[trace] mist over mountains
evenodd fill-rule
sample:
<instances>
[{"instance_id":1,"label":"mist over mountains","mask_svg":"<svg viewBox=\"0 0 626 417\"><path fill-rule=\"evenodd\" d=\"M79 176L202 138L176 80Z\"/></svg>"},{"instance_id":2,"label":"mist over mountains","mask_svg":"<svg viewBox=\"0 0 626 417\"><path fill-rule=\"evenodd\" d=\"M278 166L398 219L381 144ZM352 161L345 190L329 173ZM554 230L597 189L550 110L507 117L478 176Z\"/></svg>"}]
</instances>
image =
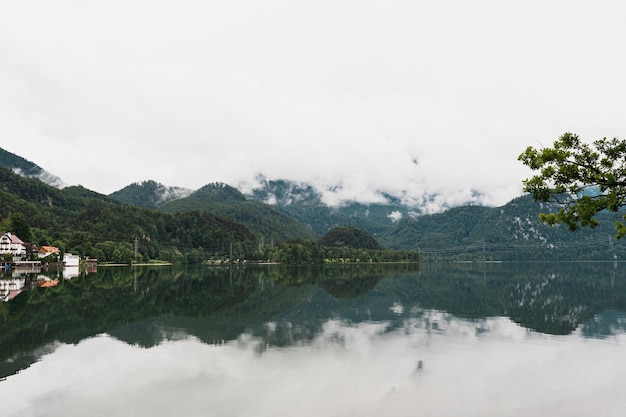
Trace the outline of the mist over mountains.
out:
<instances>
[{"instance_id":1,"label":"mist over mountains","mask_svg":"<svg viewBox=\"0 0 626 417\"><path fill-rule=\"evenodd\" d=\"M153 221L165 225L162 215L175 216L170 219L194 218L199 212L219 217L211 222L234 222L225 224L229 230L241 226L233 235L244 236L247 242L278 242L288 239L316 240L337 226L355 227L373 235L385 248L419 251L425 258L467 260L574 260L591 259L610 260L626 258L626 245L621 241L613 241L613 223L619 214L599 213L600 226L593 230L583 229L573 233L563 226L550 227L539 222L538 214L558 207L534 202L530 196L518 197L499 207L488 207L470 204L451 208L431 215L425 207L407 205L400 199L385 194L383 202L366 204L353 202L332 206L325 203L323 193L311 185L284 180L270 180L260 177L256 187L240 190L225 183L209 183L196 190L166 185L150 180L134 183L106 196L81 187L66 187L55 193L34 185L24 185L29 189L36 188L38 192L13 191L22 199L34 194L36 204L56 204L54 200L71 202L72 209L87 210L76 214L81 218L92 223L101 221L103 214L111 211L94 208L95 201L120 204L154 213L136 213L143 227L129 222L127 229L150 239ZM0 165L10 168L12 172L61 188L62 180L23 158L2 150L0 154ZM207 227L195 223L184 220L174 231L158 233L173 236L173 243L184 241L189 247L195 241L206 241L203 246L211 245L204 235L199 234L194 238L194 230ZM14 198L9 184L2 188L10 193L4 199ZM31 207L18 201L6 207ZM40 214L42 225L50 221ZM117 231L115 236L123 237L124 231ZM0 220L10 213L0 212Z\"/></svg>"},{"instance_id":2,"label":"mist over mountains","mask_svg":"<svg viewBox=\"0 0 626 417\"><path fill-rule=\"evenodd\" d=\"M430 214L444 211L450 208L465 205L487 205L488 197L480 192L472 190L453 196L446 195L442 192L429 192L422 190L415 194L415 190L411 192L395 190L393 193L380 190L366 190L361 186L346 183L348 179L338 178L332 183L320 183L313 179L305 182L282 178L270 179L259 173L252 180L229 184L250 198L280 207L315 204L346 211L346 207L359 210L363 207L387 207L392 208L387 214L396 220L411 214ZM115 198L121 194L123 201L146 208L156 208L163 204L190 195L195 189L181 187L176 184L164 184L148 178L143 178L120 189L107 194ZM47 184L60 189L72 184L68 184L54 174L47 171L31 161L0 148L0 165L10 168L18 174L37 179ZM362 188L361 192L355 195L354 190ZM207 184L212 181L207 177ZM131 197L132 193L138 196Z\"/></svg>"}]
</instances>

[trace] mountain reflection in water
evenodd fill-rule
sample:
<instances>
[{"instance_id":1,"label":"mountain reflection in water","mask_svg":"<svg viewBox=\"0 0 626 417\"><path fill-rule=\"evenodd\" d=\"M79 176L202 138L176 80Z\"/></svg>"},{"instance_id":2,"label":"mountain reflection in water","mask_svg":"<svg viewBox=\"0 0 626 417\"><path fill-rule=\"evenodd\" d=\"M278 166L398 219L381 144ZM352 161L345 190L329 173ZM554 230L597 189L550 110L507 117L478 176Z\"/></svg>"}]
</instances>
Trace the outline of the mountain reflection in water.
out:
<instances>
[{"instance_id":1,"label":"mountain reflection in water","mask_svg":"<svg viewBox=\"0 0 626 417\"><path fill-rule=\"evenodd\" d=\"M98 273L61 282L54 288L35 288L0 306L0 396L16 415L53 415L57 409L76 416L94 410L103 415L170 415L175 412L229 415L416 415L524 415L569 410L565 415L618 415L617 399L626 392L623 380L626 308L626 281L623 264L470 264L376 265L293 268L281 266L248 266L244 268L170 267L100 269Z\"/></svg>"}]
</instances>

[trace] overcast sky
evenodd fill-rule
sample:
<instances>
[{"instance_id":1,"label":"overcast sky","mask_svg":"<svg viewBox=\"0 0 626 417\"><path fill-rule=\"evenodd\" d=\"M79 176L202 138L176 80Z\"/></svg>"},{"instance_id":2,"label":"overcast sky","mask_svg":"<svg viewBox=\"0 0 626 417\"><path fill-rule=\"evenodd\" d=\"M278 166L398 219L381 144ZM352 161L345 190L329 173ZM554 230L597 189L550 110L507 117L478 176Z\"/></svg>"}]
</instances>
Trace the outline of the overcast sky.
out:
<instances>
[{"instance_id":1,"label":"overcast sky","mask_svg":"<svg viewBox=\"0 0 626 417\"><path fill-rule=\"evenodd\" d=\"M454 204L468 199L473 190L485 195L479 202L497 206L521 194L521 180L531 174L516 158L528 146L547 146L568 130L589 141L606 136L626 138L626 1L549 1L455 0L440 2L414 0L296 1L291 0L169 1L8 0L0 2L0 146L40 165L72 185L79 184L107 195L133 182L151 179L172 186L195 188L219 180L233 185L252 184L258 175L312 183L323 188L338 186L329 201L347 198L374 202L381 191L417 201L427 194L440 194L439 202Z\"/></svg>"}]
</instances>

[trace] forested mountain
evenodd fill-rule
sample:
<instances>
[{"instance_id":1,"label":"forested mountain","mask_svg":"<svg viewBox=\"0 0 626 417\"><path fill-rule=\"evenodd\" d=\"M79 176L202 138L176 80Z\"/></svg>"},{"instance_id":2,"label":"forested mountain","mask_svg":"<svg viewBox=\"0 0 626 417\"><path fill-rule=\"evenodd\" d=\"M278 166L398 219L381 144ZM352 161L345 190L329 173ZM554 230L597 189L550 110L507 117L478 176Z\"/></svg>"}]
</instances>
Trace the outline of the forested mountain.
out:
<instances>
[{"instance_id":1,"label":"forested mountain","mask_svg":"<svg viewBox=\"0 0 626 417\"><path fill-rule=\"evenodd\" d=\"M2 166L10 169L17 174L27 177L37 179L47 184L57 188L63 188L65 184L63 182L60 178L46 171L34 163L12 153L0 148L0 166Z\"/></svg>"},{"instance_id":2,"label":"forested mountain","mask_svg":"<svg viewBox=\"0 0 626 417\"><path fill-rule=\"evenodd\" d=\"M245 226L229 218L206 212L187 212L174 215L122 204L95 192L79 187L58 190L39 181L17 175L7 168L0 167L0 229L8 229L14 214L19 213L27 219L35 245L54 245L82 256L91 256L103 261L115 261L128 263L132 260L146 260L157 258L179 262L199 262L216 252L226 254L233 245L240 251L254 250L257 244L255 235ZM133 254L136 243L139 258Z\"/></svg>"},{"instance_id":3,"label":"forested mountain","mask_svg":"<svg viewBox=\"0 0 626 417\"><path fill-rule=\"evenodd\" d=\"M147 208L155 209L162 205L175 200L189 196L194 191L189 189L178 187L167 186L148 179L147 181L137 182L123 188L109 195L113 199L127 203L135 206Z\"/></svg>"},{"instance_id":4,"label":"forested mountain","mask_svg":"<svg viewBox=\"0 0 626 417\"><path fill-rule=\"evenodd\" d=\"M626 258L626 242L614 239L614 222L620 214L600 213L600 225L595 229L584 228L572 233L564 224L551 227L539 222L539 213L543 211L554 211L557 207L535 202L531 196L526 195L515 199L501 207L492 208L475 206L457 207L442 213L403 219L393 228L378 238L387 247L398 249L418 249L423 257L435 259L482 260L609 260Z\"/></svg>"},{"instance_id":5,"label":"forested mountain","mask_svg":"<svg viewBox=\"0 0 626 417\"><path fill-rule=\"evenodd\" d=\"M268 180L262 179L258 187L244 194L230 186L230 197L241 202L245 199L269 205L301 223L318 236L322 236L336 226L353 226L364 230L372 234L379 234L389 229L401 218L420 214L420 209L402 204L399 200L390 196L385 196L387 203L369 204L349 202L337 207L327 205L323 202L321 193L308 184L301 184L284 180ZM219 189L209 186L186 195L175 187L169 187L150 181L135 183L109 195L117 200L140 207L157 208L167 204L164 210L186 210L190 207L197 209L208 209L200 200L204 198L208 200L223 199L227 194L225 189L220 190L221 197L214 193ZM172 203L187 196L193 197L194 202L187 201L176 203Z\"/></svg>"},{"instance_id":6,"label":"forested mountain","mask_svg":"<svg viewBox=\"0 0 626 417\"><path fill-rule=\"evenodd\" d=\"M194 192L187 197L172 201L159 207L160 211L171 213L181 213L199 210L225 216L245 225L268 243L272 241L276 242L292 238L298 238L316 240L316 235L310 230L287 214L271 206L261 202L248 199L236 189L223 183L208 184Z\"/></svg>"},{"instance_id":7,"label":"forested mountain","mask_svg":"<svg viewBox=\"0 0 626 417\"><path fill-rule=\"evenodd\" d=\"M141 207L155 208L170 212L197 210L203 210L231 216L267 237L276 226L272 223L255 226L253 218L267 215L276 216L279 212L288 215L290 227L294 219L300 224L294 230L304 225L308 232L285 235L274 235L271 239L302 236L312 240L314 236L322 236L337 226L346 226L359 228L374 236L382 236L392 231L399 220L418 216L422 214L422 208L405 204L397 198L389 195L383 195L385 202L366 204L354 202L346 202L338 206L331 206L324 203L322 193L309 184L283 180L269 180L259 177L259 185L244 194L235 188L225 184L209 184L185 197L179 188L166 186L152 181L132 184L109 195L116 200ZM229 204L237 205L238 209L231 213ZM242 205L248 208L242 213ZM260 205L252 202L265 204Z\"/></svg>"},{"instance_id":8,"label":"forested mountain","mask_svg":"<svg viewBox=\"0 0 626 417\"><path fill-rule=\"evenodd\" d=\"M614 222L619 214L600 213L600 226L593 230L583 229L573 233L564 226L549 227L539 222L538 213L556 208L534 202L530 196L519 197L501 207L466 206L451 208L440 214L426 215L388 196L388 203L364 205L355 203L333 208L323 203L321 194L311 186L284 181L263 181L261 186L247 195L228 185L220 183L209 184L182 198L189 190L167 186L151 181L136 183L108 196L77 186L56 189L40 181L15 174L16 169L24 171L33 164L3 150L0 162L14 168L0 168L0 229L7 229L12 213L22 213L33 228L34 243L59 245L67 250L108 260L112 257L112 245L103 242L115 242L123 259L133 258L133 244L138 240L141 259L158 258L181 261L196 260L214 253L227 253L234 247L237 253L251 253L266 245L262 256L268 256L268 245L289 240L305 240L316 244L319 238L337 226L357 228L371 234L384 248L408 251L419 250L423 259L472 260L606 260L626 258L625 241L612 239ZM291 253L298 252L292 247L283 245L275 250ZM307 253L314 246L297 243L298 250Z\"/></svg>"},{"instance_id":9,"label":"forested mountain","mask_svg":"<svg viewBox=\"0 0 626 417\"><path fill-rule=\"evenodd\" d=\"M269 180L261 179L261 185L248 194L249 198L270 204L289 214L321 236L336 226L353 226L364 230L371 234L376 235L385 231L401 218L414 216L420 213L420 209L402 204L398 199L391 196L385 195L386 203L366 204L351 202L335 207L331 207L323 202L321 193L308 184L301 184L284 180Z\"/></svg>"}]
</instances>

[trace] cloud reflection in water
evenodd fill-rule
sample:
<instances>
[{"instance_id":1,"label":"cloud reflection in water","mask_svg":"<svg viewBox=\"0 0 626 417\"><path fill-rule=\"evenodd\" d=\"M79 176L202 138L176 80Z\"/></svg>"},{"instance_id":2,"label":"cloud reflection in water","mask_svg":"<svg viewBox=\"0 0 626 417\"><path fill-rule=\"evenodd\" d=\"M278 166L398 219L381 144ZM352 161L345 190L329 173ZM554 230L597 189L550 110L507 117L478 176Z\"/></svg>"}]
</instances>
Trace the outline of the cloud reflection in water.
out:
<instances>
[{"instance_id":1,"label":"cloud reflection in water","mask_svg":"<svg viewBox=\"0 0 626 417\"><path fill-rule=\"evenodd\" d=\"M622 334L605 339L585 339L579 332L566 336L551 336L530 331L504 318L468 320L429 309L421 317L405 319L401 327L390 327L386 322L353 324L333 320L325 322L322 332L311 341L284 347L268 346L265 338L243 333L237 340L215 345L204 344L192 337L182 340L165 342L150 349L136 348L103 334L74 345L64 345L29 368L0 383L4 415L17 416L169 416L174 415L197 416L451 416L517 416L540 415L587 416L592 415L617 416L623 414L623 395L626 391L626 363L623 359L626 337ZM276 323L269 323L268 332L276 331Z\"/></svg>"}]
</instances>

